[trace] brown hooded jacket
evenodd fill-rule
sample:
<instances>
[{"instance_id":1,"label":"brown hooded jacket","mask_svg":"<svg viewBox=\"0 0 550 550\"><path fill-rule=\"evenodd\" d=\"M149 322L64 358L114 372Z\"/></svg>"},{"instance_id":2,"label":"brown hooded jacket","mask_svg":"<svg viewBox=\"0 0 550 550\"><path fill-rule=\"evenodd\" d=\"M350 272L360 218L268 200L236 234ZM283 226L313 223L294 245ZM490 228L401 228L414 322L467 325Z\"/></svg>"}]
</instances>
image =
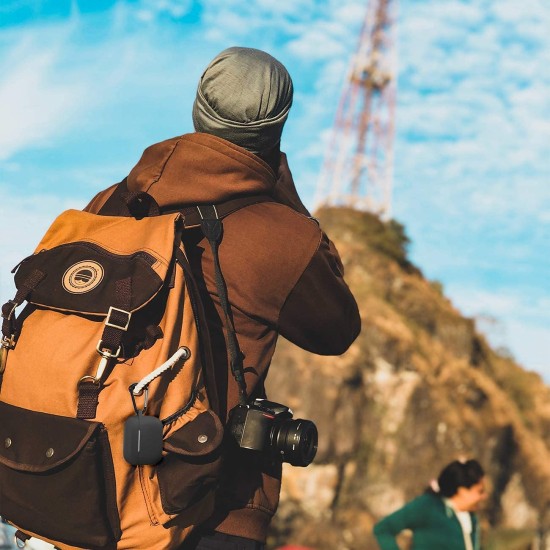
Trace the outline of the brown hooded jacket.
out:
<instances>
[{"instance_id":1,"label":"brown hooded jacket","mask_svg":"<svg viewBox=\"0 0 550 550\"><path fill-rule=\"evenodd\" d=\"M253 397L264 397L264 384L279 334L305 350L324 355L339 355L346 351L361 330L357 305L343 278L343 268L336 249L305 209L297 197L287 191L295 186L283 153L277 178L269 166L257 156L223 139L203 133L192 133L150 146L126 179L129 191L146 191L155 199L163 211L171 211L188 206L217 203L252 194L271 195L276 201L249 205L227 216L223 222L223 238L219 250L221 267L225 280L239 345L243 353L247 391ZM267 528L277 506L280 488L281 464L268 458L260 460L254 452L239 449L228 443L225 469L215 513L207 526L227 534L265 541ZM186 249L194 272L202 283L202 291L218 374L218 392L221 397L222 416L239 403L237 386L230 372L222 319L223 315L217 294L210 247L199 230L188 238ZM85 209L96 214L113 193L114 186L98 194Z\"/></svg>"}]
</instances>

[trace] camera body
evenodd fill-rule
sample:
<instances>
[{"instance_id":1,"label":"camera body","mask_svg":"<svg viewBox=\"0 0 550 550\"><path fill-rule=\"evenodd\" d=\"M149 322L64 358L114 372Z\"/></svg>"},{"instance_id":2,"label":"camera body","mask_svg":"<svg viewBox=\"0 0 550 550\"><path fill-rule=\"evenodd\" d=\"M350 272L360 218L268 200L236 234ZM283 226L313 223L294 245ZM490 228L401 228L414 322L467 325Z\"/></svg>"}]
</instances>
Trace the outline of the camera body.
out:
<instances>
[{"instance_id":1,"label":"camera body","mask_svg":"<svg viewBox=\"0 0 550 550\"><path fill-rule=\"evenodd\" d=\"M308 466L314 458L317 450L318 436L317 428L312 421L300 419L292 420L293 414L289 408L281 404L261 399L255 399L252 404L238 405L230 411L228 425L229 431L239 446L253 451L266 452L274 456L279 456L282 460L296 466Z\"/></svg>"}]
</instances>

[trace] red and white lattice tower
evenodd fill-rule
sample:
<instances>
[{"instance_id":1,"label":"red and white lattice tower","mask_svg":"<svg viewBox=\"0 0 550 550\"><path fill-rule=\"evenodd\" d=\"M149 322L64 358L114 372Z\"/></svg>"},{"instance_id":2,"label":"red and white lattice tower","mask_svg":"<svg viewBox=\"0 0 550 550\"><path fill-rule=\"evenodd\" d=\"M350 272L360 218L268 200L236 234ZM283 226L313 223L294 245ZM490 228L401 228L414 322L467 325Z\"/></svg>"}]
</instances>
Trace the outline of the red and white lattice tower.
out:
<instances>
[{"instance_id":1,"label":"red and white lattice tower","mask_svg":"<svg viewBox=\"0 0 550 550\"><path fill-rule=\"evenodd\" d=\"M397 56L395 39L397 0L369 0L366 18L363 24L357 49L352 59L337 111L335 123L330 136L316 195L316 205L343 205L376 213L387 220L391 214L397 67Z\"/></svg>"}]
</instances>

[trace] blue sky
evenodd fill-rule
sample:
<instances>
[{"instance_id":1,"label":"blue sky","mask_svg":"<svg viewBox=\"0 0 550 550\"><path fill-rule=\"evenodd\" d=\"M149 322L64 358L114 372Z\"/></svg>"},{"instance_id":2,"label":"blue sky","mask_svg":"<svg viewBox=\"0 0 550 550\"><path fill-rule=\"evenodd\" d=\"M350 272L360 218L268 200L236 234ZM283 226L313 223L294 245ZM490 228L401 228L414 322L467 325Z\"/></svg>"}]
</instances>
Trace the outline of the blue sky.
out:
<instances>
[{"instance_id":1,"label":"blue sky","mask_svg":"<svg viewBox=\"0 0 550 550\"><path fill-rule=\"evenodd\" d=\"M366 0L196 0L4 0L0 5L0 209L4 228L0 258L0 298L6 300L11 292L10 268L31 251L54 216L67 207L81 208L96 191L125 177L147 145L192 130L191 107L199 75L213 56L226 47L240 45L265 49L287 65L295 84L295 102L282 140L302 196L311 205L337 103L367 4ZM412 240L411 256L429 278L439 280L456 306L466 315L476 317L495 345L508 347L521 364L550 378L550 76L550 3L545 0L400 0L398 17L399 70L393 213L405 225Z\"/></svg>"}]
</instances>

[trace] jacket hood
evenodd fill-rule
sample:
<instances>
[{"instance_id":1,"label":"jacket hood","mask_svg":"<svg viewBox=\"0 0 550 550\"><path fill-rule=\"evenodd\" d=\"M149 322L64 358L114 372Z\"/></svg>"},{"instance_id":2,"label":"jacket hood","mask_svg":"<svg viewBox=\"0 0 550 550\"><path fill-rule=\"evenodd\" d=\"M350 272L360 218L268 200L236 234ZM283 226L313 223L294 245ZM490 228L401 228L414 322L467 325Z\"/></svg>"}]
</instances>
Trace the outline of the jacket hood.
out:
<instances>
[{"instance_id":1,"label":"jacket hood","mask_svg":"<svg viewBox=\"0 0 550 550\"><path fill-rule=\"evenodd\" d=\"M209 203L219 203L245 195L256 194L271 194L277 178L269 165L255 155L242 148L216 136L203 133L192 133L166 140L148 147L137 164L131 171L127 179L128 190L134 192L147 192L155 199L161 208L166 208Z\"/></svg>"}]
</instances>

